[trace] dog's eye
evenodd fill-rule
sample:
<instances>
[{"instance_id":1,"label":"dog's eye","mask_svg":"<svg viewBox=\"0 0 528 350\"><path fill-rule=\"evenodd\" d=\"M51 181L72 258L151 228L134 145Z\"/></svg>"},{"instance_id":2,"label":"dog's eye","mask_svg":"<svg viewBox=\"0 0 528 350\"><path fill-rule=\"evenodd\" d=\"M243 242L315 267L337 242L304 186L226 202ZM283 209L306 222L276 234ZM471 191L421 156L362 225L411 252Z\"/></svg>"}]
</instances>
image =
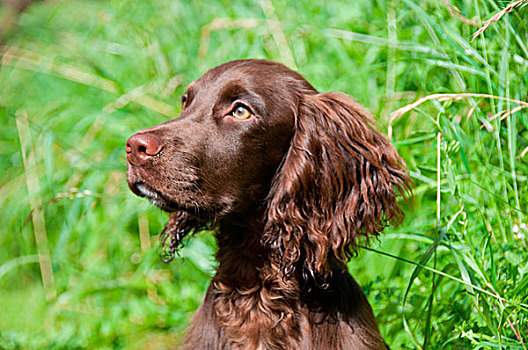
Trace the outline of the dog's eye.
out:
<instances>
[{"instance_id":1,"label":"dog's eye","mask_svg":"<svg viewBox=\"0 0 528 350\"><path fill-rule=\"evenodd\" d=\"M251 113L247 108L241 105L239 105L233 110L232 115L237 119L242 120L250 118L252 114Z\"/></svg>"}]
</instances>

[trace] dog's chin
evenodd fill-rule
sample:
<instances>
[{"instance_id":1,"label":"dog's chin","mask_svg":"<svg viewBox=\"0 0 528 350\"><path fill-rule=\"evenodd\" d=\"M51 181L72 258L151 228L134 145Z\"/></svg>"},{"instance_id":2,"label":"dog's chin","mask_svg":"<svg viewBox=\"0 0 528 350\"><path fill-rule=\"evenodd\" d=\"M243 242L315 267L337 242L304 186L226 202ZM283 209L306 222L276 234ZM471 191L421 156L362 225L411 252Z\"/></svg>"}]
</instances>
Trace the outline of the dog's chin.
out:
<instances>
[{"instance_id":1,"label":"dog's chin","mask_svg":"<svg viewBox=\"0 0 528 350\"><path fill-rule=\"evenodd\" d=\"M201 218L205 220L209 220L218 216L218 211L210 208L203 208L195 206L189 206L170 199L168 197L145 182L140 181L133 183L129 182L129 187L134 194L147 199L153 204L162 210L169 213L178 212L185 212L197 218Z\"/></svg>"},{"instance_id":2,"label":"dog's chin","mask_svg":"<svg viewBox=\"0 0 528 350\"><path fill-rule=\"evenodd\" d=\"M129 187L133 193L139 196L147 199L153 204L163 210L170 213L182 209L179 206L169 200L158 191L153 188L147 184L143 182L136 183L129 183Z\"/></svg>"}]
</instances>

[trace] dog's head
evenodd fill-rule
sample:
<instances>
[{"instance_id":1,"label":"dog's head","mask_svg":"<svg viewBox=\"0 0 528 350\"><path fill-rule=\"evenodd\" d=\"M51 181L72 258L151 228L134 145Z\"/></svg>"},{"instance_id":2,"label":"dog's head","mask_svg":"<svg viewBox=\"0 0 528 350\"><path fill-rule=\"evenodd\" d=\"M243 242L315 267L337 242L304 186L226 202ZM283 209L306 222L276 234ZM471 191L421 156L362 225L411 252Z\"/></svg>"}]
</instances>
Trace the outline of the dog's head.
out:
<instances>
[{"instance_id":1,"label":"dog's head","mask_svg":"<svg viewBox=\"0 0 528 350\"><path fill-rule=\"evenodd\" d=\"M182 98L182 112L178 118L137 133L127 140L128 182L132 192L149 199L156 205L169 212L183 210L195 216L211 219L236 211L245 211L263 198L269 189L269 184L289 146L294 130L294 121L299 101L299 93L315 93L314 89L299 75L281 65L265 61L252 60L230 62L212 69L190 85Z\"/></svg>"},{"instance_id":2,"label":"dog's head","mask_svg":"<svg viewBox=\"0 0 528 350\"><path fill-rule=\"evenodd\" d=\"M133 135L127 142L128 182L133 192L148 199L171 214L165 233L175 247L192 226L204 221L220 221L231 214L252 215L259 212L265 225L261 240L287 272L300 267L308 277L325 278L333 261L346 261L354 251L360 238L376 235L390 222L402 215L396 201L397 192L406 192L410 181L405 172L405 165L392 145L375 129L369 115L347 96L339 93L319 94L303 77L280 64L261 60L239 60L226 63L211 70L191 84L182 98L182 111L180 117Z\"/></svg>"}]
</instances>

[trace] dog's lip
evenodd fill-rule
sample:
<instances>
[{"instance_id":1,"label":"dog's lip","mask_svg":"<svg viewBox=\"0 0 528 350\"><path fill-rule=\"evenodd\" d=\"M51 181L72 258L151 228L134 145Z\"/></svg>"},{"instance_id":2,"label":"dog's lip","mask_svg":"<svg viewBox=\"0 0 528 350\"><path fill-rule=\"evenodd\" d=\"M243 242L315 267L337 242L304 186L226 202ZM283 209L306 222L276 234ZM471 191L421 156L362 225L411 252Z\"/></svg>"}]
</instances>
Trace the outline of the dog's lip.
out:
<instances>
[{"instance_id":1,"label":"dog's lip","mask_svg":"<svg viewBox=\"0 0 528 350\"><path fill-rule=\"evenodd\" d=\"M196 209L181 205L169 199L147 182L141 180L133 183L129 183L129 187L133 193L141 197L148 199L150 202L164 211L169 213L177 211L183 211L187 212L192 215L196 215Z\"/></svg>"},{"instance_id":2,"label":"dog's lip","mask_svg":"<svg viewBox=\"0 0 528 350\"><path fill-rule=\"evenodd\" d=\"M138 196L146 198L155 205L165 211L170 212L177 210L175 205L152 186L147 183L142 181L137 181L139 182L129 183L129 186L132 192Z\"/></svg>"},{"instance_id":3,"label":"dog's lip","mask_svg":"<svg viewBox=\"0 0 528 350\"><path fill-rule=\"evenodd\" d=\"M137 191L139 196L148 198L149 199L159 199L161 196L158 192L145 183L141 182L135 184L135 187Z\"/></svg>"},{"instance_id":4,"label":"dog's lip","mask_svg":"<svg viewBox=\"0 0 528 350\"><path fill-rule=\"evenodd\" d=\"M190 206L167 197L153 185L137 174L129 173L127 182L130 189L135 195L148 199L153 204L162 210L169 213L177 211L184 211L194 216L214 217L226 211L222 206L216 207L206 207Z\"/></svg>"}]
</instances>

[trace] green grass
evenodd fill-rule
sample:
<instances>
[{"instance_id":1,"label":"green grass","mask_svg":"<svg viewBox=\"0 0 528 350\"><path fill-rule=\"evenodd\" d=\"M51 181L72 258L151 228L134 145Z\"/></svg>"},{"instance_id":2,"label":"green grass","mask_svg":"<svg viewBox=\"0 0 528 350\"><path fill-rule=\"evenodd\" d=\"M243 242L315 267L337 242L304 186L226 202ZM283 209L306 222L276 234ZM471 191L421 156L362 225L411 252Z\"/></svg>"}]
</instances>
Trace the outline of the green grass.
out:
<instances>
[{"instance_id":1,"label":"green grass","mask_svg":"<svg viewBox=\"0 0 528 350\"><path fill-rule=\"evenodd\" d=\"M179 98L188 83L219 63L238 58L264 58L289 63L321 91L339 90L351 94L374 114L382 131L388 133L409 167L415 185L413 207L405 208L406 220L400 227L388 229L380 241L350 262L350 269L366 291L384 336L393 349L526 349L528 340L528 107L507 115L528 98L528 7L516 7L472 42L471 35L478 29L449 14L446 3L432 0L295 2L272 1L273 9L262 10L267 1L121 1L52 1L35 3L23 13L5 37L0 70L0 316L0 348L11 349L118 349L162 349L179 344L190 315L199 306L213 271L214 239L205 232L189 241L180 258L166 265L157 258L157 236L167 216L127 190L125 175L124 141L135 131L178 116ZM34 234L44 234L34 219L43 216L52 263L55 297L43 288ZM459 8L461 16L482 24L509 3L484 0L450 2ZM432 99L391 120L391 113L423 97L450 93L488 94L499 98L467 96L459 99ZM141 249L139 218L143 237L151 235L153 249ZM276 17L281 22L278 30L268 23ZM31 136L23 132L26 115ZM28 186L38 185L39 191L28 192Z\"/></svg>"}]
</instances>

